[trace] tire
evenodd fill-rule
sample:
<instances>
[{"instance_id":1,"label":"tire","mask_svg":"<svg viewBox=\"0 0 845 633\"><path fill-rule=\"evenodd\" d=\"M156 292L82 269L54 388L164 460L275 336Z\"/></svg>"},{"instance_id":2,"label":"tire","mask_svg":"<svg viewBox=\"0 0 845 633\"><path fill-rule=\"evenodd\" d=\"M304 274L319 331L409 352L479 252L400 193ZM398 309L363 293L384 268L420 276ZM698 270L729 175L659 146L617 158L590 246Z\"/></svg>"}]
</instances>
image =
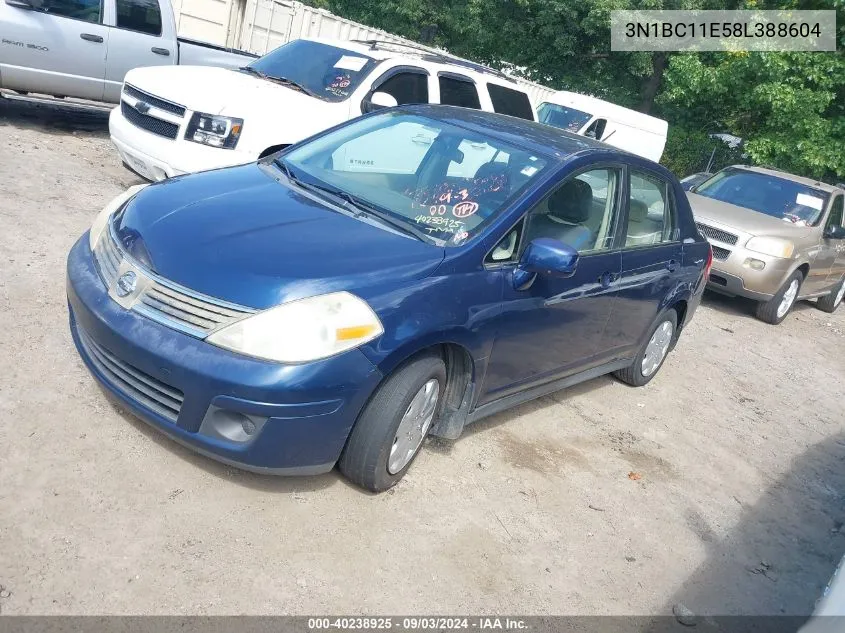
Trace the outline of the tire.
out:
<instances>
[{"instance_id":1,"label":"tire","mask_svg":"<svg viewBox=\"0 0 845 633\"><path fill-rule=\"evenodd\" d=\"M399 368L381 385L365 407L352 431L339 461L339 469L350 481L370 491L381 492L394 486L405 474L418 454L428 432L432 427L440 412L446 385L446 369L444 361L439 356L427 355L412 360ZM403 443L397 434L399 427L408 414L412 416L406 423L412 430L401 436L408 441ZM433 388L430 383L436 379L437 396L433 406L429 401ZM414 416L410 406L421 393L422 400L417 401L417 413L423 412L422 416ZM409 455L410 449L420 434L419 441ZM400 450L391 452L395 445ZM397 462L402 466L397 468Z\"/></svg>"},{"instance_id":2,"label":"tire","mask_svg":"<svg viewBox=\"0 0 845 633\"><path fill-rule=\"evenodd\" d=\"M831 291L830 294L820 298L817 301L817 307L824 312L831 313L835 312L845 297L845 276Z\"/></svg>"},{"instance_id":3,"label":"tire","mask_svg":"<svg viewBox=\"0 0 845 633\"><path fill-rule=\"evenodd\" d=\"M804 278L801 271L795 271L784 283L772 299L767 301L758 303L756 310L756 317L764 322L775 325L781 323L791 311L800 293L800 289ZM791 301L787 295L788 291L791 295Z\"/></svg>"},{"instance_id":4,"label":"tire","mask_svg":"<svg viewBox=\"0 0 845 633\"><path fill-rule=\"evenodd\" d=\"M672 346L672 342L677 335L677 312L672 308L660 315L649 331L644 343L631 366L614 372L614 376L623 382L636 387L643 386L652 380L661 367ZM656 358L652 355L656 352L660 354L656 366L651 367L651 362L644 362L648 353L652 353L651 360ZM671 326L671 330L667 330L667 325ZM653 348L656 343L658 348Z\"/></svg>"}]
</instances>

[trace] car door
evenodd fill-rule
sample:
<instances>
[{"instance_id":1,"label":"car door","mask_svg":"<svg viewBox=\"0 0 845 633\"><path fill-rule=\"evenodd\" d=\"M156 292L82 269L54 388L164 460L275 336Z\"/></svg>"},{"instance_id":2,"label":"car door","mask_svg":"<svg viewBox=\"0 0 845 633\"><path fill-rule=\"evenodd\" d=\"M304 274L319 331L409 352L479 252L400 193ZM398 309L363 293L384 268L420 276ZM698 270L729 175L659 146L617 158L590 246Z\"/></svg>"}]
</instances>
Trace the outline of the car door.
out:
<instances>
[{"instance_id":1,"label":"car door","mask_svg":"<svg viewBox=\"0 0 845 633\"><path fill-rule=\"evenodd\" d=\"M115 102L119 101L123 81L127 72L134 68L146 66L171 65L178 63L178 55L176 34L171 32L170 21L163 14L158 0L107 0L112 8L107 18L107 23L111 26L106 67L104 96L105 100Z\"/></svg>"},{"instance_id":2,"label":"car door","mask_svg":"<svg viewBox=\"0 0 845 633\"><path fill-rule=\"evenodd\" d=\"M835 240L828 238L823 238L833 250L835 255L827 280L827 285L832 286L839 282L845 274L845 240ZM831 206L831 210L825 225L825 229L835 226L842 227L845 220L845 198L842 194L834 196Z\"/></svg>"},{"instance_id":3,"label":"car door","mask_svg":"<svg viewBox=\"0 0 845 633\"><path fill-rule=\"evenodd\" d=\"M7 2L3 12L5 25L0 52L0 75L3 79L3 85L16 90L97 100L102 100L109 30L103 23L104 12L103 0L43 0L40 9L36 10L21 3Z\"/></svg>"},{"instance_id":4,"label":"car door","mask_svg":"<svg viewBox=\"0 0 845 633\"><path fill-rule=\"evenodd\" d=\"M656 318L669 293L673 291L682 272L683 246L680 240L679 222L672 184L661 175L643 168L630 166L626 184L624 228L622 232L621 277L617 285L616 301L605 332L605 345L615 358L631 357L639 347L643 337Z\"/></svg>"},{"instance_id":5,"label":"car door","mask_svg":"<svg viewBox=\"0 0 845 633\"><path fill-rule=\"evenodd\" d=\"M502 309L479 403L488 402L534 385L578 372L601 364L606 355L602 342L604 329L610 315L615 292L615 281L621 271L621 255L615 244L624 172L620 165L594 165L569 177L548 196L534 207L488 256L485 266L502 267L507 270ZM579 251L579 259L575 273L568 278L537 275L527 288L515 288L512 279L519 257L530 241L541 237L556 238Z\"/></svg>"}]
</instances>

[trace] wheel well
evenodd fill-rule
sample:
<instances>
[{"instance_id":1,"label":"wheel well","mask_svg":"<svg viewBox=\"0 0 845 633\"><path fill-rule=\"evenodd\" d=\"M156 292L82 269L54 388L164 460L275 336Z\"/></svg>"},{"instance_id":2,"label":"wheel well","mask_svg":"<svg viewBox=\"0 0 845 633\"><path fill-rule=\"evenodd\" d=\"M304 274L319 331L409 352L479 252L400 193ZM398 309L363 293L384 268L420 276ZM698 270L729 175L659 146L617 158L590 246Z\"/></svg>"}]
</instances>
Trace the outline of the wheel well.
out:
<instances>
[{"instance_id":1,"label":"wheel well","mask_svg":"<svg viewBox=\"0 0 845 633\"><path fill-rule=\"evenodd\" d=\"M679 328L682 327L687 312L688 304L686 300L680 300L672 305L670 309L674 309L677 314L677 321Z\"/></svg>"},{"instance_id":2,"label":"wheel well","mask_svg":"<svg viewBox=\"0 0 845 633\"><path fill-rule=\"evenodd\" d=\"M795 270L801 271L803 280L807 280L806 279L809 273L809 269L810 269L809 263L805 263L801 265Z\"/></svg>"},{"instance_id":3,"label":"wheel well","mask_svg":"<svg viewBox=\"0 0 845 633\"><path fill-rule=\"evenodd\" d=\"M278 144L280 145L275 145L267 148L259 155L259 159L263 158L288 147L290 144Z\"/></svg>"}]
</instances>

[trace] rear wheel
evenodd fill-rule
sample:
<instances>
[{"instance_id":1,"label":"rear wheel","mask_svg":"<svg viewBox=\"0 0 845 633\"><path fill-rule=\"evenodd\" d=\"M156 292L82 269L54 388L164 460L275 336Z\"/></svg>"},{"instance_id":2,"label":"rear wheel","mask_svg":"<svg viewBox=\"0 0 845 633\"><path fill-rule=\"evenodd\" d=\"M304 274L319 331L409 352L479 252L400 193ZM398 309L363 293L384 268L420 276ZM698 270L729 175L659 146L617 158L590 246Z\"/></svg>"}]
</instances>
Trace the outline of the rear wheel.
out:
<instances>
[{"instance_id":1,"label":"rear wheel","mask_svg":"<svg viewBox=\"0 0 845 633\"><path fill-rule=\"evenodd\" d=\"M661 315L650 331L647 339L631 366L613 373L617 378L632 386L642 386L648 383L655 376L665 360L677 331L677 313L674 309L670 309Z\"/></svg>"},{"instance_id":2,"label":"rear wheel","mask_svg":"<svg viewBox=\"0 0 845 633\"><path fill-rule=\"evenodd\" d=\"M778 324L782 322L789 313L794 305L797 299L803 279L803 274L799 271L795 271L784 283L777 293L769 301L758 303L756 310L756 314L757 318L770 324Z\"/></svg>"},{"instance_id":3,"label":"rear wheel","mask_svg":"<svg viewBox=\"0 0 845 633\"><path fill-rule=\"evenodd\" d=\"M845 278L843 278L836 287L832 290L830 294L824 297L819 298L817 302L817 307L825 312L832 313L840 306L845 296Z\"/></svg>"},{"instance_id":4,"label":"rear wheel","mask_svg":"<svg viewBox=\"0 0 845 633\"><path fill-rule=\"evenodd\" d=\"M378 492L389 489L402 478L417 455L438 413L446 384L446 366L440 357L431 355L415 359L402 366L382 384L365 408L354 427L339 462L339 469L349 480L371 491Z\"/></svg>"}]
</instances>

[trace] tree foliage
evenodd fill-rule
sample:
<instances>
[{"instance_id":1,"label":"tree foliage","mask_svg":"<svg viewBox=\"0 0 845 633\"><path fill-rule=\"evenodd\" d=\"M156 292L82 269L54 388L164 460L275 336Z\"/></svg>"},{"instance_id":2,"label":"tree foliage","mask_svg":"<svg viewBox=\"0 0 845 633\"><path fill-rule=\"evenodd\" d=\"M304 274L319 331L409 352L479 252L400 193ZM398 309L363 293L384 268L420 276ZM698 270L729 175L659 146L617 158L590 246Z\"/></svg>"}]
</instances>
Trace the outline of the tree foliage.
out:
<instances>
[{"instance_id":1,"label":"tree foliage","mask_svg":"<svg viewBox=\"0 0 845 633\"><path fill-rule=\"evenodd\" d=\"M845 0L391 0L311 0L315 4L337 14L411 39L439 46L461 56L515 72L550 87L586 93L666 118L671 128L664 161L679 173L704 168L713 146L709 133L730 133L745 140L746 159L817 177L845 179ZM696 9L774 8L837 9L840 49L834 53L610 53L610 12L615 9ZM699 166L696 155L705 158Z\"/></svg>"}]
</instances>

